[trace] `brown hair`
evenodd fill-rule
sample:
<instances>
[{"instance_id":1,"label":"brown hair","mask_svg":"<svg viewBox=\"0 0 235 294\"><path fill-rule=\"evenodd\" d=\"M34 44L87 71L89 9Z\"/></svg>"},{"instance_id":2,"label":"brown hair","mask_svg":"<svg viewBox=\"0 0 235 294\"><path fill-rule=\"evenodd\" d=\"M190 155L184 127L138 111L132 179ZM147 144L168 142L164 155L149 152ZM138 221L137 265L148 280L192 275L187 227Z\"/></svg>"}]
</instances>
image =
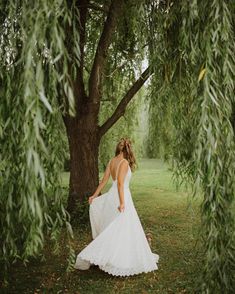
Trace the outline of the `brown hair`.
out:
<instances>
[{"instance_id":1,"label":"brown hair","mask_svg":"<svg viewBox=\"0 0 235 294\"><path fill-rule=\"evenodd\" d=\"M132 171L136 168L136 160L132 149L132 145L130 139L126 138L121 138L121 139L117 145L116 147L115 156L116 156L122 152L123 152L124 157L129 163L130 167Z\"/></svg>"}]
</instances>

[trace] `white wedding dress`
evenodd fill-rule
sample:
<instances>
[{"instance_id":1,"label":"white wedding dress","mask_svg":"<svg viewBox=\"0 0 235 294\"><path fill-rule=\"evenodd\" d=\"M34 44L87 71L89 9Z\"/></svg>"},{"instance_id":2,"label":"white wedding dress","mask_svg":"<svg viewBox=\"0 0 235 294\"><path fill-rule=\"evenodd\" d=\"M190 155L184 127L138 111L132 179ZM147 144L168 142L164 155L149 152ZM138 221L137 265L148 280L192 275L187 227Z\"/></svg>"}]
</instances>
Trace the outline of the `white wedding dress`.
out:
<instances>
[{"instance_id":1,"label":"white wedding dress","mask_svg":"<svg viewBox=\"0 0 235 294\"><path fill-rule=\"evenodd\" d=\"M76 260L74 267L82 270L89 269L91 264L98 265L100 269L114 276L128 276L152 271L158 269L157 264L159 257L157 254L152 253L137 213L133 203L129 187L129 183L131 176L131 170L128 164L128 171L125 177L124 184L124 196L125 208L124 212L119 212L118 208L119 204L119 197L117 185L117 180L113 180L112 186L108 192L94 199L91 204L89 210L93 241L78 254ZM118 164L116 175L118 175L118 169L122 160Z\"/></svg>"}]
</instances>

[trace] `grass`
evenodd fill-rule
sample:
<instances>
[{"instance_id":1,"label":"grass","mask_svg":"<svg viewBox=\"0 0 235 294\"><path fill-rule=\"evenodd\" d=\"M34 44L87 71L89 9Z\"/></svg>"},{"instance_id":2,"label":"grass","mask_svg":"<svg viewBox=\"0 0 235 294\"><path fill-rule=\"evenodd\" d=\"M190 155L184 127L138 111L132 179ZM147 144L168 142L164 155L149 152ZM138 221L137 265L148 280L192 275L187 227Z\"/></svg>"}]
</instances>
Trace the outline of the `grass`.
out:
<instances>
[{"instance_id":1,"label":"grass","mask_svg":"<svg viewBox=\"0 0 235 294\"><path fill-rule=\"evenodd\" d=\"M154 272L124 278L114 277L100 270L97 266L93 266L87 271L80 271L76 270L68 274L65 273L66 261L66 252L65 243L62 235L60 253L56 256L52 256L50 245L46 244L45 253L45 260L41 261L37 259L30 262L27 267L17 263L11 270L9 287L5 289L3 293L76 293L87 294L136 293L140 294L153 293L190 293L194 292L196 277L200 270L201 253L196 247L199 226L198 205L198 200L191 201L186 189L177 190L174 185L171 172L166 164L159 160L151 159L145 159L140 162L139 169L132 175L131 190L134 202L146 234L152 236L151 245L152 251L160 255L159 270ZM75 237L74 243L77 253L83 249L91 240L90 228L81 230L77 229L74 231ZM63 173L63 185L68 186L68 173ZM105 190L110 187L109 183Z\"/></svg>"}]
</instances>

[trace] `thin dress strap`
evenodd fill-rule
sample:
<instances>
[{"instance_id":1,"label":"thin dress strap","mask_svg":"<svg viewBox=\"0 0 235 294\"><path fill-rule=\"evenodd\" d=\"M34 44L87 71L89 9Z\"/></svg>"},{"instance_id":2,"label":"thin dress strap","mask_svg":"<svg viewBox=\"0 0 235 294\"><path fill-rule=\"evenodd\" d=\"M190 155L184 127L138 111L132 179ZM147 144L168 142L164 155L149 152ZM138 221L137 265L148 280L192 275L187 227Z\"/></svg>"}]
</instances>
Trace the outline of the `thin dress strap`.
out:
<instances>
[{"instance_id":1,"label":"thin dress strap","mask_svg":"<svg viewBox=\"0 0 235 294\"><path fill-rule=\"evenodd\" d=\"M116 181L117 179L119 169L119 167L122 161L126 159L122 158L124 159L120 160L120 162L118 164L116 172Z\"/></svg>"},{"instance_id":2,"label":"thin dress strap","mask_svg":"<svg viewBox=\"0 0 235 294\"><path fill-rule=\"evenodd\" d=\"M111 161L109 161L107 166L108 166L110 170L110 164L112 159L109 160Z\"/></svg>"}]
</instances>

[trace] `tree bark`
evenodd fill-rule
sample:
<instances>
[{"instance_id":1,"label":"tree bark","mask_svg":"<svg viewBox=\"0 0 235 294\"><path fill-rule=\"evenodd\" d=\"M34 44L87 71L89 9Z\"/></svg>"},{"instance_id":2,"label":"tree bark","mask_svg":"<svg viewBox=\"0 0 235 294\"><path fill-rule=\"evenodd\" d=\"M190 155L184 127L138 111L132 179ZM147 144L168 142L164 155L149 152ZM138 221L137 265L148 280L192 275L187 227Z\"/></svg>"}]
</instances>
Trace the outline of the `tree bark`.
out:
<instances>
[{"instance_id":1,"label":"tree bark","mask_svg":"<svg viewBox=\"0 0 235 294\"><path fill-rule=\"evenodd\" d=\"M70 156L70 173L69 194L67 206L67 209L70 214L72 219L79 219L80 208L88 198L86 197L93 194L97 186L99 181L98 161L98 157L100 138L98 134L98 130L97 125L94 120L88 121L90 116L79 118L66 118L66 128L68 137Z\"/></svg>"}]
</instances>

